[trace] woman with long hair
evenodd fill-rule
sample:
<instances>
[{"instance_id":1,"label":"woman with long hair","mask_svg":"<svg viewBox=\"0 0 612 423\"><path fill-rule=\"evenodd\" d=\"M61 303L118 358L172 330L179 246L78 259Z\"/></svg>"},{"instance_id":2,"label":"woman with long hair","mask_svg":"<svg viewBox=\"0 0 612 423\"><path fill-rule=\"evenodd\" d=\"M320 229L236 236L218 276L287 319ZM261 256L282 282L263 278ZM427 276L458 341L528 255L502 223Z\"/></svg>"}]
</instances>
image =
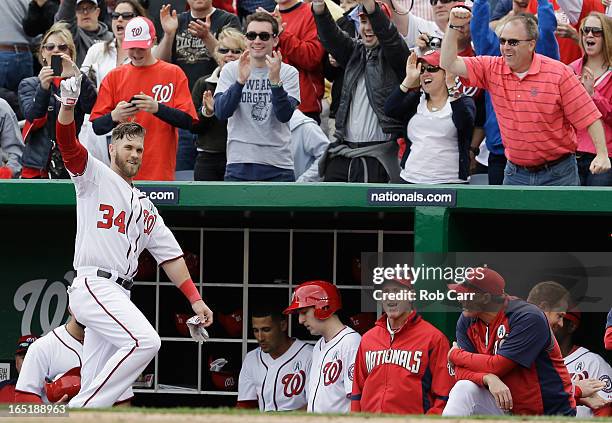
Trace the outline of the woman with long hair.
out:
<instances>
[{"instance_id":1,"label":"woman with long hair","mask_svg":"<svg viewBox=\"0 0 612 423\"><path fill-rule=\"evenodd\" d=\"M601 13L592 12L583 19L580 25L580 45L584 54L583 57L571 63L570 65L591 97L602 115L601 119L604 127L606 141L609 157L612 157L612 18L608 17ZM589 165L595 156L594 146L591 137L586 129L577 130L578 147L577 152L577 161L581 185L590 186L612 186L612 170L602 174L591 174Z\"/></svg>"},{"instance_id":2,"label":"woman with long hair","mask_svg":"<svg viewBox=\"0 0 612 423\"><path fill-rule=\"evenodd\" d=\"M111 26L114 38L106 42L94 44L90 47L80 68L95 84L98 90L106 75L115 68L130 62L126 50L121 48L127 23L133 18L139 16L146 16L146 12L138 0L117 0L111 16L112 21ZM104 135L96 135L88 119L86 119L81 130L82 135L80 138L82 143L94 157L110 165L110 160L108 149L110 134Z\"/></svg>"},{"instance_id":3,"label":"woman with long hair","mask_svg":"<svg viewBox=\"0 0 612 423\"><path fill-rule=\"evenodd\" d=\"M406 183L434 184L467 183L469 176L469 151L474 127L475 113L475 106L472 98L461 94L455 84L454 77L448 75L440 66L440 51L429 51L419 58L413 52L407 61L405 79L391 94L385 103L385 115L402 120L406 123L406 140L408 145L401 162L402 168L400 175Z\"/></svg>"},{"instance_id":4,"label":"woman with long hair","mask_svg":"<svg viewBox=\"0 0 612 423\"><path fill-rule=\"evenodd\" d=\"M21 81L18 91L19 103L26 119L26 125L23 131L25 146L22 158L22 178L68 178L59 150L55 144L55 124L59 108L59 103L56 99L55 95L59 94L59 83L63 77L70 77L74 75L74 69L66 66L67 60L63 61L61 75L55 75L51 65L53 56L68 55L72 61L76 63L76 48L70 30L66 24L60 22L53 25L43 36L38 55L42 68L38 76L27 78ZM94 86L85 75L81 82L81 93L76 104L75 117L78 129L83 122L85 114L91 112L97 96Z\"/></svg>"}]
</instances>

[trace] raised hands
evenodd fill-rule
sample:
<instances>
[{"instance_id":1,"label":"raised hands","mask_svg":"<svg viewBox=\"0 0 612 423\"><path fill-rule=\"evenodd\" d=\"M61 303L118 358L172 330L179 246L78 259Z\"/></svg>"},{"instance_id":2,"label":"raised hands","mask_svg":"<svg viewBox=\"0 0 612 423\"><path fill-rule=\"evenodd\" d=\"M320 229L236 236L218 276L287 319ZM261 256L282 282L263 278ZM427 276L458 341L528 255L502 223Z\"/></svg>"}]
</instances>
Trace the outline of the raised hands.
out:
<instances>
[{"instance_id":1,"label":"raised hands","mask_svg":"<svg viewBox=\"0 0 612 423\"><path fill-rule=\"evenodd\" d=\"M406 63L406 75L401 85L408 89L415 88L420 86L421 63L417 63L417 56L415 52L412 52L408 59Z\"/></svg>"},{"instance_id":2,"label":"raised hands","mask_svg":"<svg viewBox=\"0 0 612 423\"><path fill-rule=\"evenodd\" d=\"M280 72L282 60L282 54L278 51L273 51L271 56L266 54L266 64L268 68L269 72L269 79L271 83L277 85L280 81Z\"/></svg>"},{"instance_id":3,"label":"raised hands","mask_svg":"<svg viewBox=\"0 0 612 423\"><path fill-rule=\"evenodd\" d=\"M580 81L590 96L593 96L594 92L594 74L592 70L588 67L584 66L582 70L582 74L580 78Z\"/></svg>"},{"instance_id":4,"label":"raised hands","mask_svg":"<svg viewBox=\"0 0 612 423\"><path fill-rule=\"evenodd\" d=\"M188 30L192 35L201 39L201 40L205 40L211 35L210 28L211 28L210 15L207 15L204 21L199 19L190 22L188 26Z\"/></svg>"},{"instance_id":5,"label":"raised hands","mask_svg":"<svg viewBox=\"0 0 612 423\"><path fill-rule=\"evenodd\" d=\"M202 114L205 116L211 116L214 112L214 101L212 91L208 90L203 93L202 102Z\"/></svg>"},{"instance_id":6,"label":"raised hands","mask_svg":"<svg viewBox=\"0 0 612 423\"><path fill-rule=\"evenodd\" d=\"M241 85L245 84L250 75L251 69L250 58L250 54L248 50L244 51L238 60L238 76L237 80Z\"/></svg>"},{"instance_id":7,"label":"raised hands","mask_svg":"<svg viewBox=\"0 0 612 423\"><path fill-rule=\"evenodd\" d=\"M450 12L449 25L457 27L462 27L469 24L471 20L472 14L469 10L463 7L453 7Z\"/></svg>"},{"instance_id":8,"label":"raised hands","mask_svg":"<svg viewBox=\"0 0 612 423\"><path fill-rule=\"evenodd\" d=\"M171 6L172 5L168 4L163 6L160 10L160 22L163 30L165 34L169 34L174 35L178 28L178 19L176 10L171 10Z\"/></svg>"},{"instance_id":9,"label":"raised hands","mask_svg":"<svg viewBox=\"0 0 612 423\"><path fill-rule=\"evenodd\" d=\"M270 15L275 18L278 24L278 26L279 30L277 35L280 36L280 35L285 29L287 24L282 22L282 17L280 11L279 6L277 5L273 12L270 12L265 9L261 7L258 7L256 11L266 13Z\"/></svg>"}]
</instances>

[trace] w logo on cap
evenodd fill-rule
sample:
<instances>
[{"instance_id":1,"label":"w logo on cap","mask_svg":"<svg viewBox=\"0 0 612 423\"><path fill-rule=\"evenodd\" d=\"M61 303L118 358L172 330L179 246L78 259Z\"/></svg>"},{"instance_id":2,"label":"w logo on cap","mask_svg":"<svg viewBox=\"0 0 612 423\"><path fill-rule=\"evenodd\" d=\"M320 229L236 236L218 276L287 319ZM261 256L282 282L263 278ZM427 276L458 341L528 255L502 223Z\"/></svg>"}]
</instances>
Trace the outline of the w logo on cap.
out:
<instances>
[{"instance_id":1,"label":"w logo on cap","mask_svg":"<svg viewBox=\"0 0 612 423\"><path fill-rule=\"evenodd\" d=\"M124 41L121 48L125 49L136 48L147 49L152 47L156 35L153 23L147 18L140 16L130 20L126 27Z\"/></svg>"},{"instance_id":2,"label":"w logo on cap","mask_svg":"<svg viewBox=\"0 0 612 423\"><path fill-rule=\"evenodd\" d=\"M142 31L142 27L134 27L136 28L132 28L131 32L133 37L137 37L141 35L143 30Z\"/></svg>"}]
</instances>

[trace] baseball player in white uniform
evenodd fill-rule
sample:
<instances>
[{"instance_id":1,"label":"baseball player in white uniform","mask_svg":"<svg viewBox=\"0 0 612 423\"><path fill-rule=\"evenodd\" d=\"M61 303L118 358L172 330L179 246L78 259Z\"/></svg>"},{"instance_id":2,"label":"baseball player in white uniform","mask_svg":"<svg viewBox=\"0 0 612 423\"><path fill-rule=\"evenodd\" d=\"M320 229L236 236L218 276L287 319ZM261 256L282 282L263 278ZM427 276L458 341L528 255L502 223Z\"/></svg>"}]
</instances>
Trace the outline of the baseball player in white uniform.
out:
<instances>
[{"instance_id":1,"label":"baseball player in white uniform","mask_svg":"<svg viewBox=\"0 0 612 423\"><path fill-rule=\"evenodd\" d=\"M69 290L69 306L74 317L86 327L83 348L80 391L69 403L69 407L110 407L124 393L159 350L161 343L159 336L143 314L130 300L130 290L140 254L146 247L171 280L186 296L204 327L212 324L212 312L202 300L199 292L191 279L179 245L150 200L131 184L141 165L144 148L144 128L135 122L118 123L112 133L112 141L109 149L111 160L110 168L91 156L76 138L74 119L74 105L78 97L82 75L67 55L63 55L63 65L75 68L75 76L61 82L60 86L62 106L58 115L56 137L65 164L75 185L77 208L77 228L74 263L77 274Z\"/></svg>"},{"instance_id":2,"label":"baseball player in white uniform","mask_svg":"<svg viewBox=\"0 0 612 423\"><path fill-rule=\"evenodd\" d=\"M314 347L308 385L308 400L307 411L318 413L348 413L350 409L352 388L354 372L354 363L361 338L359 334L342 323L335 313L341 306L341 297L336 286L324 281L310 281L300 285L295 289L291 303L284 314L299 312L299 323L305 326L312 335L322 335Z\"/></svg>"},{"instance_id":3,"label":"baseball player in white uniform","mask_svg":"<svg viewBox=\"0 0 612 423\"><path fill-rule=\"evenodd\" d=\"M589 379L594 379L602 382L606 385L596 393L609 404L594 410L584 405L577 405L577 417L581 418L590 417L597 417L612 416L612 407L610 403L612 402L612 368L601 356L573 343L572 335L579 326L581 318L581 313L574 309L570 309L563 317L563 326L553 328L554 333L561 349L565 364L572 379L575 383Z\"/></svg>"},{"instance_id":4,"label":"baseball player in white uniform","mask_svg":"<svg viewBox=\"0 0 612 423\"><path fill-rule=\"evenodd\" d=\"M253 408L258 407L260 411L285 411L306 409L307 401L307 380L310 369L313 349L311 345L287 335L287 319L279 311L269 310L259 310L252 314L252 324L254 335L258 342L259 347L247 353L240 372L238 390L238 408Z\"/></svg>"},{"instance_id":5,"label":"baseball player in white uniform","mask_svg":"<svg viewBox=\"0 0 612 423\"><path fill-rule=\"evenodd\" d=\"M53 381L73 368L80 368L82 364L82 353L84 330L72 317L67 323L54 329L33 343L26 356L16 386L16 401L20 403L49 403L45 391L45 381ZM123 403L130 400L134 395L130 386L120 397L116 403Z\"/></svg>"}]
</instances>

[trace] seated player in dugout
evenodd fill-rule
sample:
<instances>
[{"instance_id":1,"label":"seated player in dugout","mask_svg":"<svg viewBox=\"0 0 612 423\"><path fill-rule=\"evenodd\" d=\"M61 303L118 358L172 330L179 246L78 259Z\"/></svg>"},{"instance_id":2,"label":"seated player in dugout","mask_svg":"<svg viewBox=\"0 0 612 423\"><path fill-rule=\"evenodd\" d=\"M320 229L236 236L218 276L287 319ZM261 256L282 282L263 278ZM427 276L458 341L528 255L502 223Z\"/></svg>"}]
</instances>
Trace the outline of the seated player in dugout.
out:
<instances>
[{"instance_id":1,"label":"seated player in dugout","mask_svg":"<svg viewBox=\"0 0 612 423\"><path fill-rule=\"evenodd\" d=\"M563 361L559 347L550 329L545 315L539 308L505 293L505 281L500 274L489 268L484 268L482 272L460 284L449 285L449 289L462 293L474 293L473 299L461 301L463 310L457 324L456 335L457 341L450 350L448 358L449 365L454 372L457 381L450 393L443 415L448 416L492 415L512 414L517 415L555 415L576 416L576 407L571 380Z\"/></svg>"},{"instance_id":2,"label":"seated player in dugout","mask_svg":"<svg viewBox=\"0 0 612 423\"><path fill-rule=\"evenodd\" d=\"M575 387L574 396L577 403L577 417L603 417L612 415L612 368L601 356L581 346L574 344L573 335L580 325L581 313L576 307L568 308L572 302L569 291L559 283L552 281L544 281L535 285L529 293L527 301L537 306L544 311L554 335L558 343L566 366Z\"/></svg>"},{"instance_id":3,"label":"seated player in dugout","mask_svg":"<svg viewBox=\"0 0 612 423\"><path fill-rule=\"evenodd\" d=\"M259 344L257 348L247 353L240 372L238 387L238 397L237 408L257 408L261 411L280 411L305 410L308 402L306 384L311 365L313 346L302 341L288 336L288 320L281 310L264 306L254 311L251 316L251 322L254 336Z\"/></svg>"},{"instance_id":4,"label":"seated player in dugout","mask_svg":"<svg viewBox=\"0 0 612 423\"><path fill-rule=\"evenodd\" d=\"M18 375L20 374L26 354L29 348L38 337L31 334L20 336L17 342L17 346L14 357L15 359L15 367ZM0 382L0 404L15 403L16 401L16 386L18 378L14 377Z\"/></svg>"},{"instance_id":5,"label":"seated player in dugout","mask_svg":"<svg viewBox=\"0 0 612 423\"><path fill-rule=\"evenodd\" d=\"M312 335L320 335L321 337L314 346L311 367L308 380L308 402L307 411L317 413L348 413L350 409L350 397L353 383L354 363L361 336L351 328L343 324L336 313L342 306L340 294L336 286L326 281L309 281L301 284L295 288L290 305L284 310L284 314L298 313L299 323L305 326Z\"/></svg>"},{"instance_id":6,"label":"seated player in dugout","mask_svg":"<svg viewBox=\"0 0 612 423\"><path fill-rule=\"evenodd\" d=\"M441 414L455 380L449 375L446 358L449 350L449 342L445 335L416 312L408 299L404 300L389 299L389 294L398 294L403 291L413 289L411 280L385 280L382 286L383 297L382 306L384 312L373 327L363 335L355 361L355 372L351 400L351 412L411 414Z\"/></svg>"}]
</instances>

